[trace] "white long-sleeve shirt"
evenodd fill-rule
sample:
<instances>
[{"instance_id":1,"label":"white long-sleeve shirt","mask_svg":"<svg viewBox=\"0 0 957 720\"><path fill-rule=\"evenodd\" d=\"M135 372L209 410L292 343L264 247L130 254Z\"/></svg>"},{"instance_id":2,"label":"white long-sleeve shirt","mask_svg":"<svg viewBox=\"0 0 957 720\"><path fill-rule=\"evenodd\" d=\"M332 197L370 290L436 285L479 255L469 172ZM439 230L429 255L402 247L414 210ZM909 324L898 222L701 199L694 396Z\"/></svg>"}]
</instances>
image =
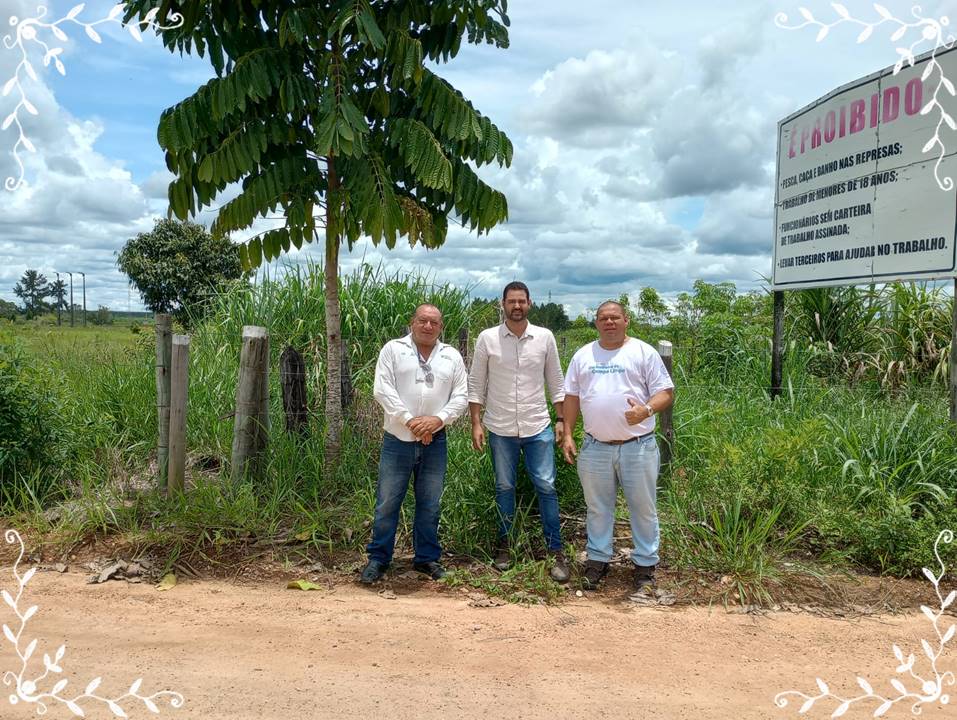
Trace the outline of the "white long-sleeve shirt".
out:
<instances>
[{"instance_id":1,"label":"white long-sleeve shirt","mask_svg":"<svg viewBox=\"0 0 957 720\"><path fill-rule=\"evenodd\" d=\"M421 367L418 350L410 335L390 341L380 351L375 371L374 396L384 411L384 430L403 441L410 442L417 440L405 424L414 417L435 415L446 425L456 420L467 408L467 374L461 354L453 346L437 341L426 361L431 369L433 380L431 388L426 381L426 371Z\"/></svg>"},{"instance_id":2,"label":"white long-sleeve shirt","mask_svg":"<svg viewBox=\"0 0 957 720\"><path fill-rule=\"evenodd\" d=\"M504 324L480 332L475 346L469 379L469 402L484 405L483 424L496 435L515 437L531 437L541 432L550 422L546 401L546 382L549 398L553 404L564 400L564 381L555 339L551 331L546 328L528 324L522 336L518 337Z\"/></svg>"}]
</instances>

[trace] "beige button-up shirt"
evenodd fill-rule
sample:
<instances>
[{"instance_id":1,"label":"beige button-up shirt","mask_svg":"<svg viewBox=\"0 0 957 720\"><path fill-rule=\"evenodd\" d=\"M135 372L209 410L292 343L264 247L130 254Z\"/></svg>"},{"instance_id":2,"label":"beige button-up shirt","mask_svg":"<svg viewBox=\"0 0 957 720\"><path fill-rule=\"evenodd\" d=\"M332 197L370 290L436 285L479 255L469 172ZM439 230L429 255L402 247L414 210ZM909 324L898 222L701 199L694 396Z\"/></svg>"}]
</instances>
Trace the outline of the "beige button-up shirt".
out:
<instances>
[{"instance_id":1,"label":"beige button-up shirt","mask_svg":"<svg viewBox=\"0 0 957 720\"><path fill-rule=\"evenodd\" d=\"M528 324L522 336L518 337L504 324L482 331L477 339L468 380L468 402L484 405L483 423L488 430L498 435L513 437L530 437L543 431L550 422L546 401L546 382L551 403L564 401L564 382L555 339L551 331L546 328Z\"/></svg>"}]
</instances>

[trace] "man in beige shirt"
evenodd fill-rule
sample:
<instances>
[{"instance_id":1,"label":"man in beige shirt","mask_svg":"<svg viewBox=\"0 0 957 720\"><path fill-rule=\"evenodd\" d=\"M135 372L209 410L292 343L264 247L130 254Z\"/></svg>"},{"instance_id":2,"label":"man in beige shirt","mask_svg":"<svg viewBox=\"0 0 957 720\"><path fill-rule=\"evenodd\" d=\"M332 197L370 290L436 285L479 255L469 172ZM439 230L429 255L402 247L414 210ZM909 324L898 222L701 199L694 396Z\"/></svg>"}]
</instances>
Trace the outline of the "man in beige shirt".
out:
<instances>
[{"instance_id":1,"label":"man in beige shirt","mask_svg":"<svg viewBox=\"0 0 957 720\"><path fill-rule=\"evenodd\" d=\"M530 324L527 317L531 304L529 290L523 282L511 282L503 290L504 324L483 331L476 341L468 384L468 396L474 450L484 450L487 427L496 481L496 500L500 516L499 539L494 566L501 571L507 569L512 561L509 540L515 512L515 489L520 455L524 454L526 469L536 490L547 549L554 562L549 574L557 581L567 582L569 574L561 537L559 511L555 482L554 448L556 436L560 444L563 434L562 408L564 397L563 376L554 335L548 329ZM546 401L546 382L549 397L558 415L553 433Z\"/></svg>"}]
</instances>

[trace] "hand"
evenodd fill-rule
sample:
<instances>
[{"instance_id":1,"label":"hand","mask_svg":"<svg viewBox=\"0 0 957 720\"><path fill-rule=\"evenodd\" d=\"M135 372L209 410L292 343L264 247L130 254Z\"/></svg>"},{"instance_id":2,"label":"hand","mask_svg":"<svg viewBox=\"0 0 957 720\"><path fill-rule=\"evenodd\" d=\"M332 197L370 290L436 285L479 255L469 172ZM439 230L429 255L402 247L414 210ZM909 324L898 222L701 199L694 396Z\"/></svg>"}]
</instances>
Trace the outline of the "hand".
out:
<instances>
[{"instance_id":1,"label":"hand","mask_svg":"<svg viewBox=\"0 0 957 720\"><path fill-rule=\"evenodd\" d=\"M423 445L428 445L432 442L433 437L432 433L425 433L417 438Z\"/></svg>"},{"instance_id":2,"label":"hand","mask_svg":"<svg viewBox=\"0 0 957 720\"><path fill-rule=\"evenodd\" d=\"M578 452L574 439L573 434L570 432L565 434L562 444L562 449L566 462L573 465Z\"/></svg>"},{"instance_id":3,"label":"hand","mask_svg":"<svg viewBox=\"0 0 957 720\"><path fill-rule=\"evenodd\" d=\"M481 424L482 423L473 423L472 428L472 446L475 451L483 451L485 446L485 431Z\"/></svg>"},{"instance_id":4,"label":"hand","mask_svg":"<svg viewBox=\"0 0 957 720\"><path fill-rule=\"evenodd\" d=\"M417 439L421 441L423 435L428 434L430 436L439 431L443 426L441 419L436 416L419 416L411 419L406 424L409 429Z\"/></svg>"},{"instance_id":5,"label":"hand","mask_svg":"<svg viewBox=\"0 0 957 720\"><path fill-rule=\"evenodd\" d=\"M633 425L640 423L649 416L647 409L632 398L626 398L631 408L625 412L625 418L628 424Z\"/></svg>"},{"instance_id":6,"label":"hand","mask_svg":"<svg viewBox=\"0 0 957 720\"><path fill-rule=\"evenodd\" d=\"M565 426L563 421L561 422L556 422L554 431L555 435L555 443L560 446L562 445L565 434Z\"/></svg>"}]
</instances>

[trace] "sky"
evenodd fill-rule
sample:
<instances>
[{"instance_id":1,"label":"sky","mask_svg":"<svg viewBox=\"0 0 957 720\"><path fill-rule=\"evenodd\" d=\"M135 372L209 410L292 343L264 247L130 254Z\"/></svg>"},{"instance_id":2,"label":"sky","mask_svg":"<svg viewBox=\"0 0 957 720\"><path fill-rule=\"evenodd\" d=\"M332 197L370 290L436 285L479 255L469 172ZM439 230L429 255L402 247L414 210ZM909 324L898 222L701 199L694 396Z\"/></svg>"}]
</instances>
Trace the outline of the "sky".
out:
<instances>
[{"instance_id":1,"label":"sky","mask_svg":"<svg viewBox=\"0 0 957 720\"><path fill-rule=\"evenodd\" d=\"M435 282L467 287L476 296L493 297L512 279L529 284L533 301L561 302L574 317L606 299L652 286L668 298L691 287L696 279L734 282L740 291L763 288L771 271L777 122L841 85L893 64L898 57L888 29L878 28L870 39L857 44L860 26L838 25L819 43L814 28L789 31L775 26L775 14L785 12L791 25L801 22L800 5L827 23L838 18L830 3L804 0L662 3L658 0L595 0L591 2L511 0L510 48L466 46L452 62L435 68L510 136L516 149L511 167L483 169L483 177L508 196L509 222L480 237L452 224L445 246L432 251L400 244L392 252L363 241L341 259L343 273L363 262L430 274ZM213 76L206 60L169 53L156 38L145 34L140 43L118 24L97 24L98 45L78 25L66 23L66 42L44 30L37 36L51 48L61 47L62 76L35 43L24 43L36 80L19 71L20 85L37 113L18 112L34 152L19 150L25 165L22 185L12 192L0 187L0 298L16 300L11 289L28 267L47 275L69 272L86 274L88 308L143 309L140 299L116 267L116 254L127 240L167 215L166 186L170 179L155 135L159 114ZM36 17L37 1L0 0L0 35L15 31L11 20ZM0 132L0 181L20 174L12 151L20 133L15 123ZM21 59L20 47L0 46L0 88L12 77ZM309 247L273 263L271 275L287 264L321 260L321 247ZM88 23L105 18L114 3L90 1L75 18ZM871 3L844 2L851 16L870 21L878 17ZM926 18L954 13L956 1L923 3ZM47 22L64 17L77 2L48 2ZM0 99L0 119L8 117L21 97L16 88ZM908 19L913 2L882 2L893 15ZM233 239L239 241L277 223L265 219ZM216 211L206 209L197 219L209 225Z\"/></svg>"}]
</instances>

